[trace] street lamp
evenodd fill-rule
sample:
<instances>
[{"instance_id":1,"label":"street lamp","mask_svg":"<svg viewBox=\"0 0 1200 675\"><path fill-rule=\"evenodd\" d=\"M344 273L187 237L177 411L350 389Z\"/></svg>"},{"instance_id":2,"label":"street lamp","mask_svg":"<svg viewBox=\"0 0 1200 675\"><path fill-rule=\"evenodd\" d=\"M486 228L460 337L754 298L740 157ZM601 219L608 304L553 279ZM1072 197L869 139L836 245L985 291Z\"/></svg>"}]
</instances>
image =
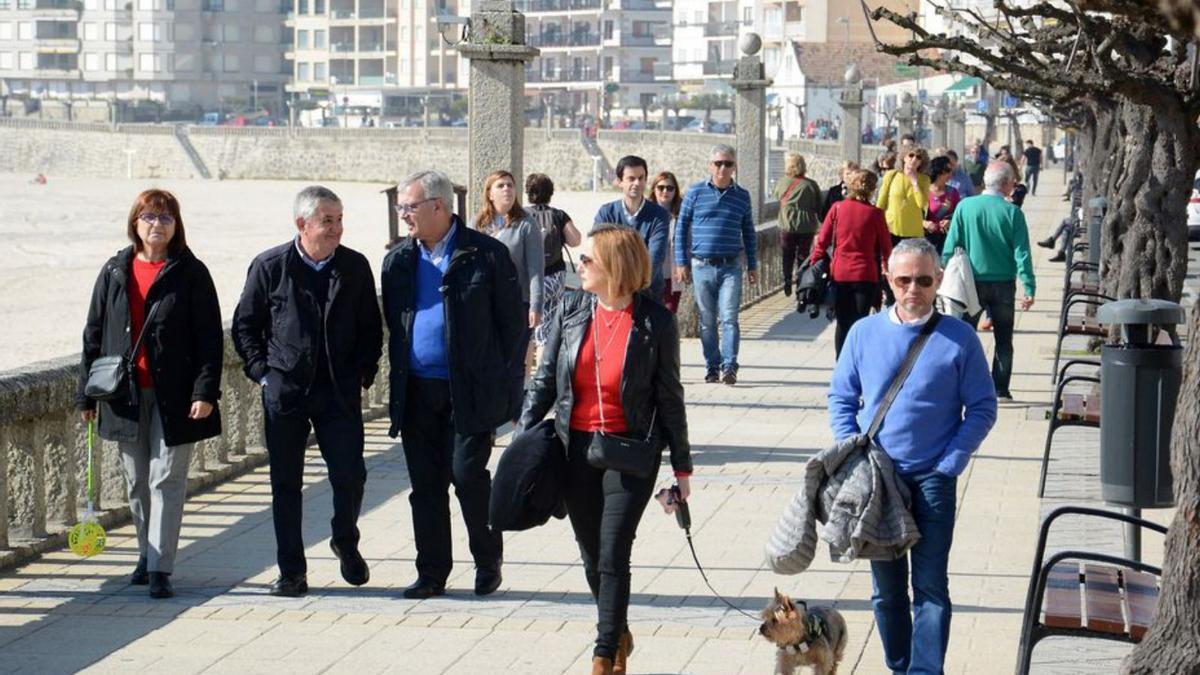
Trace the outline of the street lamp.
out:
<instances>
[{"instance_id":1,"label":"street lamp","mask_svg":"<svg viewBox=\"0 0 1200 675\"><path fill-rule=\"evenodd\" d=\"M447 45L453 47L465 41L469 38L471 23L469 18L448 14L440 14L434 19L437 26L437 30L443 42Z\"/></svg>"}]
</instances>

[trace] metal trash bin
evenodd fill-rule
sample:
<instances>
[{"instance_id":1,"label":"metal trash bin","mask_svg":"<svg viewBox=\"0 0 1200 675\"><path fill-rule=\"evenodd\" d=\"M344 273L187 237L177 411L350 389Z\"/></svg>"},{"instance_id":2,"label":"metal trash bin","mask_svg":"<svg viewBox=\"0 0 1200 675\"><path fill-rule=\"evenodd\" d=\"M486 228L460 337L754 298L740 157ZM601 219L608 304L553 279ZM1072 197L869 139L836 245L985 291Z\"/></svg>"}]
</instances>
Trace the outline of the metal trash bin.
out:
<instances>
[{"instance_id":1,"label":"metal trash bin","mask_svg":"<svg viewBox=\"0 0 1200 675\"><path fill-rule=\"evenodd\" d=\"M1103 346L1101 364L1101 495L1106 502L1136 508L1161 508L1174 505L1170 465L1170 438L1182 376L1182 349L1173 329L1171 344L1155 344L1153 326L1175 326L1185 321L1185 311L1179 304L1167 301L1129 299L1106 303L1098 309L1097 318L1101 323L1120 326L1120 342Z\"/></svg>"},{"instance_id":2,"label":"metal trash bin","mask_svg":"<svg viewBox=\"0 0 1200 675\"><path fill-rule=\"evenodd\" d=\"M1088 262L1095 266L1097 271L1089 273L1090 279L1094 281L1098 279L1102 248L1102 225L1107 208L1107 200L1103 197L1094 197L1088 201L1088 219L1087 224L1088 246Z\"/></svg>"}]
</instances>

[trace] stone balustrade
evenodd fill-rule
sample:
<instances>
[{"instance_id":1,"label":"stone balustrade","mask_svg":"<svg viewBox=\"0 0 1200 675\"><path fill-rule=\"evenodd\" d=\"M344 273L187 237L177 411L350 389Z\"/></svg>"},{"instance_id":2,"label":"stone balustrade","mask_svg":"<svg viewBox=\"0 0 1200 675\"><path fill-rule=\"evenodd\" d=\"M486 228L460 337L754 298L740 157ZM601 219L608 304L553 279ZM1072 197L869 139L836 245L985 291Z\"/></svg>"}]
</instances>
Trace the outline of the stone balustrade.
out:
<instances>
[{"instance_id":1,"label":"stone balustrade","mask_svg":"<svg viewBox=\"0 0 1200 675\"><path fill-rule=\"evenodd\" d=\"M758 283L750 284L748 278L743 279L741 308L744 309L779 291L783 286L782 253L778 224L773 220L757 226L757 237ZM692 289L689 285L681 295L677 317L678 327L682 337L694 338L699 336L698 314ZM770 214L773 219L778 211L778 202L772 202L764 205L764 214Z\"/></svg>"},{"instance_id":2,"label":"stone balustrade","mask_svg":"<svg viewBox=\"0 0 1200 675\"><path fill-rule=\"evenodd\" d=\"M66 533L86 508L87 429L73 405L78 379L78 356L37 363L20 369L0 373L0 568L11 567L66 544ZM265 464L260 387L244 375L226 330L221 406L224 434L195 445L189 472L189 494ZM95 505L100 522L106 526L126 521L129 517L123 476L116 445L95 437L94 466ZM390 368L385 351L375 385L363 395L364 418L384 416L388 400L387 373Z\"/></svg>"}]
</instances>

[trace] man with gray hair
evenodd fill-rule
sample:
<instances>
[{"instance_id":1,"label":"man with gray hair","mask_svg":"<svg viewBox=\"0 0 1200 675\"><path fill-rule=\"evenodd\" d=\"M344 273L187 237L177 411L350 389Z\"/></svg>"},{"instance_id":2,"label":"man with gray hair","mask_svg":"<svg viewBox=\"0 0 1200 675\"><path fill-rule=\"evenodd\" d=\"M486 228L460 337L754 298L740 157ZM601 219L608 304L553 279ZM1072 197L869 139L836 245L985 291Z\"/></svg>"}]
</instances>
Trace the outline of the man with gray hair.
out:
<instances>
[{"instance_id":1,"label":"man with gray hair","mask_svg":"<svg viewBox=\"0 0 1200 675\"><path fill-rule=\"evenodd\" d=\"M331 548L339 559L342 578L356 587L369 581L369 568L357 549L360 537L357 526L366 480L361 392L374 382L382 347L382 328L372 269L365 256L340 244L343 228L343 205L335 193L319 185L303 189L294 200L295 237L258 255L250 265L244 289L233 318L230 334L248 377L262 386L265 438L269 457L273 515L280 577L269 587L272 595L298 598L308 591L302 529L304 455L310 430L314 431L328 470L334 505Z\"/></svg>"},{"instance_id":2,"label":"man with gray hair","mask_svg":"<svg viewBox=\"0 0 1200 675\"><path fill-rule=\"evenodd\" d=\"M997 396L1004 400L1011 400L1010 384L1013 361L1013 336L1015 320L1015 281L1019 277L1024 288L1021 310L1027 310L1033 305L1036 287L1026 220L1021 210L1006 199L1015 188L1016 178L1008 162L992 161L984 173L984 190L980 195L963 200L956 207L942 253L943 261L948 261L958 247L964 248L970 262L980 305L992 320L995 341L992 374ZM971 318L972 325L977 325L982 312Z\"/></svg>"},{"instance_id":3,"label":"man with gray hair","mask_svg":"<svg viewBox=\"0 0 1200 675\"><path fill-rule=\"evenodd\" d=\"M952 609L948 586L948 564L956 513L956 481L996 421L997 403L980 340L969 325L955 318L936 314L933 304L943 276L935 248L923 237L903 240L890 253L887 278L897 301L887 310L857 321L850 329L834 371L829 393L829 411L833 436L839 443L865 432L886 398L911 346L923 333L928 336L873 440L891 460L898 477L911 493L911 511L921 534L921 540L904 556L895 560L870 562L873 582L872 604L888 671L903 673L941 673L949 638Z\"/></svg>"},{"instance_id":4,"label":"man with gray hair","mask_svg":"<svg viewBox=\"0 0 1200 675\"><path fill-rule=\"evenodd\" d=\"M675 251L676 279L681 283L694 282L695 299L700 316L701 341L706 365L706 382L735 385L739 363L737 359L740 336L738 317L742 292L742 256L744 252L749 284L757 283L756 234L749 191L733 182L736 162L734 149L727 145L715 145L710 152L710 179L692 185L683 200L675 230ZM720 339L718 339L718 316L720 323Z\"/></svg>"},{"instance_id":5,"label":"man with gray hair","mask_svg":"<svg viewBox=\"0 0 1200 675\"><path fill-rule=\"evenodd\" d=\"M393 247L384 260L381 281L384 313L389 329L390 437L401 436L412 489L410 493L418 579L403 592L404 598L421 599L443 595L453 562L448 491L453 484L461 509L476 570L474 592L479 597L493 593L501 584L502 538L488 526L491 480L487 467L491 454L493 430L508 420L515 403L506 374L519 357L518 344L527 319L516 269L503 242L468 227L451 209L454 198L451 180L442 172L421 170L398 184L395 210L409 227L409 236Z\"/></svg>"}]
</instances>

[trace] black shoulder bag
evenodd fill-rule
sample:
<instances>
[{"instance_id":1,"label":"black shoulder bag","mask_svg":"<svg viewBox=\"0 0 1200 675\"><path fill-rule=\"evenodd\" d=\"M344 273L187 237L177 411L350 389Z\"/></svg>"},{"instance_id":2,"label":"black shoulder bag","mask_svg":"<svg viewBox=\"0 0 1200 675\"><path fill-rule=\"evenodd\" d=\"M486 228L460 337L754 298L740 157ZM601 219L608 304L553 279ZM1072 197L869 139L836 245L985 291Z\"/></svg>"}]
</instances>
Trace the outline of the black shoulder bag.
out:
<instances>
[{"instance_id":1,"label":"black shoulder bag","mask_svg":"<svg viewBox=\"0 0 1200 675\"><path fill-rule=\"evenodd\" d=\"M137 338L130 351L125 354L99 357L93 361L89 368L88 378L83 393L92 400L105 401L113 399L126 393L126 387L132 378L132 365L158 303L154 303L147 314Z\"/></svg>"},{"instance_id":2,"label":"black shoulder bag","mask_svg":"<svg viewBox=\"0 0 1200 675\"><path fill-rule=\"evenodd\" d=\"M599 358L594 360L597 393L600 406L601 429L593 434L592 440L587 452L588 463L597 468L614 470L640 478L650 477L654 469L657 449L652 442L653 432L657 409L652 413L648 430L644 439L616 435L607 431L603 410L603 395L600 383L601 376ZM593 330L594 348L599 349L599 336L594 301L593 304L592 326Z\"/></svg>"}]
</instances>

